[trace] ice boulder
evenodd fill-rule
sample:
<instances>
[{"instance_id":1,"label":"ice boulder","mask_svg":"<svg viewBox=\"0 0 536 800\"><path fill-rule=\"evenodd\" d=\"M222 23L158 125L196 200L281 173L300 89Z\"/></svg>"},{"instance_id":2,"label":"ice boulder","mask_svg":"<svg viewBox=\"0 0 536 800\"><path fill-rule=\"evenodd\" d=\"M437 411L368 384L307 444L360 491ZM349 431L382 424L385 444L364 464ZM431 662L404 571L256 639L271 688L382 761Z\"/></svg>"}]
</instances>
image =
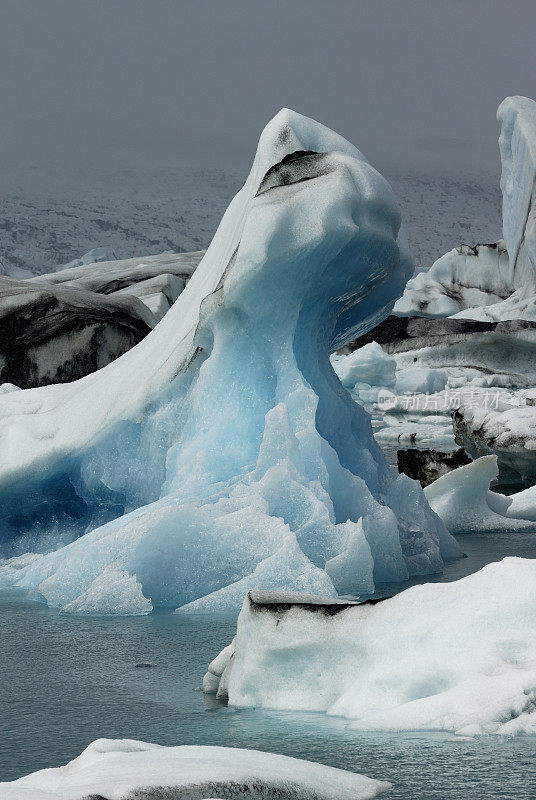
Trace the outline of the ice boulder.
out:
<instances>
[{"instance_id":1,"label":"ice boulder","mask_svg":"<svg viewBox=\"0 0 536 800\"><path fill-rule=\"evenodd\" d=\"M349 604L306 600L289 595L262 597L263 592L247 596L240 614L233 646L211 665L213 677L206 680L206 689L227 697L232 706L323 712L352 719L352 727L370 730L443 730L465 735L536 733L536 559L506 558L456 582L415 586L391 598L372 604Z\"/></svg>"},{"instance_id":2,"label":"ice boulder","mask_svg":"<svg viewBox=\"0 0 536 800\"><path fill-rule=\"evenodd\" d=\"M248 749L204 746L186 746L167 747L134 740L98 739L90 744L76 759L61 767L41 770L12 782L0 783L0 795L5 800L87 800L91 798L113 798L117 800L135 800L142 797L146 800L183 800L187 798L242 798L246 800L360 800L370 800L391 787L389 783L325 765L280 755Z\"/></svg>"},{"instance_id":3,"label":"ice boulder","mask_svg":"<svg viewBox=\"0 0 536 800\"><path fill-rule=\"evenodd\" d=\"M84 608L106 569L135 576L144 598L155 607L181 607L208 596L218 608L238 608L248 584L329 593L371 590L375 583L442 571L443 559L459 556L459 547L429 507L419 485L393 472L373 437L370 418L342 386L331 365L329 354L386 317L412 271L397 204L389 185L351 144L324 126L285 109L264 128L249 178L228 208L206 254L171 310L141 343L112 364L77 382L0 395L0 496L2 501L1 544L5 556L49 550L43 558L17 571L17 585L55 608ZM133 602L146 609L136 589Z\"/></svg>"}]
</instances>

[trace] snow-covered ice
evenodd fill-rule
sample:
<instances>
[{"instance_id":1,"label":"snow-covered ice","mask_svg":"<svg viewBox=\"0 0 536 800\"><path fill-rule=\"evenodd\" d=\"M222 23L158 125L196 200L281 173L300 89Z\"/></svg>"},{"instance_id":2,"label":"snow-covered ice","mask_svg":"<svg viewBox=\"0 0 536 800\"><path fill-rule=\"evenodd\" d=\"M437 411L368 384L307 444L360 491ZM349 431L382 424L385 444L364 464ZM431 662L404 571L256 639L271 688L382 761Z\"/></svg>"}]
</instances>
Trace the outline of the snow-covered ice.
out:
<instances>
[{"instance_id":1,"label":"snow-covered ice","mask_svg":"<svg viewBox=\"0 0 536 800\"><path fill-rule=\"evenodd\" d=\"M1 800L86 800L90 797L105 797L111 800L134 800L142 797L146 800L183 800L187 798L233 798L239 796L245 800L348 800L370 800L391 787L390 783L317 763L256 750L205 746L185 746L166 747L129 739L98 739L90 744L78 757L62 767L41 770L9 783L0 783Z\"/></svg>"},{"instance_id":2,"label":"snow-covered ice","mask_svg":"<svg viewBox=\"0 0 536 800\"><path fill-rule=\"evenodd\" d=\"M352 727L370 730L445 730L462 735L536 733L536 559L506 558L456 582L415 586L380 603L356 605L309 604L288 595L259 602L259 592L247 597L240 613L234 643L211 668L205 687L215 692L223 681L220 697L227 695L232 706L324 712L352 719Z\"/></svg>"},{"instance_id":3,"label":"snow-covered ice","mask_svg":"<svg viewBox=\"0 0 536 800\"><path fill-rule=\"evenodd\" d=\"M85 595L108 567L135 577L152 606L180 607L211 594L221 608L237 608L248 581L262 575L259 585L336 593L339 575L346 593L350 563L355 591L381 581L441 571L444 559L459 556L459 547L428 506L419 485L393 472L373 437L369 417L344 390L331 367L328 355L387 316L412 270L396 201L388 184L352 145L325 127L290 111L281 111L263 130L249 179L229 207L204 258L171 310L140 344L108 367L75 383L0 395L1 494L5 509L2 538L5 555L52 549L45 557L19 571L16 585L52 606L66 608Z\"/></svg>"}]
</instances>

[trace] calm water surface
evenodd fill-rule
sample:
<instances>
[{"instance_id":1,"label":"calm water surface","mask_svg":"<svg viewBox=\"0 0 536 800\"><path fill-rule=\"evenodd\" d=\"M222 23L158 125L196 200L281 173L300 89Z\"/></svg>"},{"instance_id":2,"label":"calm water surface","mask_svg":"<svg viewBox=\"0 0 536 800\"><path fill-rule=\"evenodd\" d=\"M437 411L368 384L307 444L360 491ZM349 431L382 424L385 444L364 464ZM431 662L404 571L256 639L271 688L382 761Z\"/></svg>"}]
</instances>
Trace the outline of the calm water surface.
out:
<instances>
[{"instance_id":1,"label":"calm water surface","mask_svg":"<svg viewBox=\"0 0 536 800\"><path fill-rule=\"evenodd\" d=\"M10 780L35 769L62 764L79 754L88 743L98 737L133 738L165 744L210 744L257 748L322 762L391 781L395 788L384 797L396 800L534 800L536 796L536 737L462 739L448 735L363 733L349 730L345 721L319 715L232 709L193 689L199 686L208 662L233 638L236 617L196 617L157 613L141 618L85 618L63 615L12 596L0 598L0 780ZM536 557L536 535L509 533L458 537L468 557L448 565L441 580L454 580L506 555ZM394 586L380 588L380 593L392 593Z\"/></svg>"}]
</instances>

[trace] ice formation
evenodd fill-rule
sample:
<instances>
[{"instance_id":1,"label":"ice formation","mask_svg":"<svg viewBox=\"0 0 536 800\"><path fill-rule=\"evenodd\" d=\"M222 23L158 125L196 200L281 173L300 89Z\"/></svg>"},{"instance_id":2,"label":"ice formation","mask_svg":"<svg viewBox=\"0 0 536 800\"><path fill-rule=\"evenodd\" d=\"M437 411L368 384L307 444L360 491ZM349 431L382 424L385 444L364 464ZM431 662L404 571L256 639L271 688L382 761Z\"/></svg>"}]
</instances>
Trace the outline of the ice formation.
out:
<instances>
[{"instance_id":1,"label":"ice formation","mask_svg":"<svg viewBox=\"0 0 536 800\"><path fill-rule=\"evenodd\" d=\"M448 317L475 307L485 307L499 302L510 296L513 290L510 280L508 255L503 240L493 244L480 244L473 247L462 245L445 254L435 262L429 270L419 273L409 281L403 295L394 306L394 314L399 316Z\"/></svg>"},{"instance_id":2,"label":"ice formation","mask_svg":"<svg viewBox=\"0 0 536 800\"><path fill-rule=\"evenodd\" d=\"M67 269L89 265L101 262L108 262L117 260L117 257L113 249L109 247L96 247L85 253L80 257L63 264L57 266L55 271L61 271Z\"/></svg>"},{"instance_id":3,"label":"ice formation","mask_svg":"<svg viewBox=\"0 0 536 800\"><path fill-rule=\"evenodd\" d=\"M402 298L395 303L394 314L401 316L447 317L453 316L471 319L495 321L521 319L534 321L536 317L536 102L525 97L509 97L502 102L497 113L501 128L499 143L502 169L501 175L503 238L494 244L471 247L463 245L442 256L428 271L419 274L409 281Z\"/></svg>"},{"instance_id":4,"label":"ice formation","mask_svg":"<svg viewBox=\"0 0 536 800\"><path fill-rule=\"evenodd\" d=\"M413 268L400 227L400 212L390 187L353 146L325 127L290 111L281 111L263 130L249 179L229 207L204 258L172 309L140 344L108 367L75 383L0 395L0 445L3 457L0 487L3 505L2 542L6 557L33 550L55 550L19 572L16 585L52 606L65 608L81 599L108 567L135 577L152 606L180 607L211 594L220 608L236 608L250 579L274 588L295 586L335 594L340 576L345 591L442 570L443 559L459 556L460 549L428 506L419 485L393 472L373 437L369 418L342 387L330 364L328 355L387 316Z\"/></svg>"},{"instance_id":5,"label":"ice formation","mask_svg":"<svg viewBox=\"0 0 536 800\"><path fill-rule=\"evenodd\" d=\"M456 442L461 446L474 458L487 455L497 455L502 482L533 484L536 480L536 393L533 389L505 395L503 402L492 408L463 405L453 413L453 419Z\"/></svg>"},{"instance_id":6,"label":"ice formation","mask_svg":"<svg viewBox=\"0 0 536 800\"><path fill-rule=\"evenodd\" d=\"M536 559L509 558L488 565L479 572L452 583L419 585L374 605L341 605L309 603L289 595L263 600L261 592L247 597L240 613L234 643L211 668L205 687L227 697L233 706L324 712L352 719L352 727L371 730L443 730L465 735L536 733Z\"/></svg>"},{"instance_id":7,"label":"ice formation","mask_svg":"<svg viewBox=\"0 0 536 800\"><path fill-rule=\"evenodd\" d=\"M153 314L141 300L134 296L100 295L72 285L54 286L44 282L20 281L0 276L0 324L2 331L0 342L0 381L26 388L74 380L106 365L138 343L157 324Z\"/></svg>"},{"instance_id":8,"label":"ice formation","mask_svg":"<svg viewBox=\"0 0 536 800\"><path fill-rule=\"evenodd\" d=\"M501 188L503 199L503 235L509 255L510 275L511 282L514 288L536 285L536 103L530 99L518 96L506 98L499 107L497 114L501 127L501 133L499 141L502 168L501 181Z\"/></svg>"},{"instance_id":9,"label":"ice formation","mask_svg":"<svg viewBox=\"0 0 536 800\"><path fill-rule=\"evenodd\" d=\"M451 533L458 534L501 530L536 529L536 525L533 520L533 509L536 502L534 486L523 492L509 496L490 491L489 486L498 476L499 472L496 455L489 455L477 459L471 463L460 467L442 476L425 488L424 492L431 507L441 518Z\"/></svg>"},{"instance_id":10,"label":"ice formation","mask_svg":"<svg viewBox=\"0 0 536 800\"><path fill-rule=\"evenodd\" d=\"M202 746L166 747L134 740L98 739L90 744L77 758L62 767L41 770L11 782L0 783L0 793L3 800L82 800L90 798L113 798L117 800L134 800L142 797L146 800L183 800L187 798L242 798L246 800L360 800L370 800L390 788L391 784L351 772L296 758L248 749Z\"/></svg>"}]
</instances>

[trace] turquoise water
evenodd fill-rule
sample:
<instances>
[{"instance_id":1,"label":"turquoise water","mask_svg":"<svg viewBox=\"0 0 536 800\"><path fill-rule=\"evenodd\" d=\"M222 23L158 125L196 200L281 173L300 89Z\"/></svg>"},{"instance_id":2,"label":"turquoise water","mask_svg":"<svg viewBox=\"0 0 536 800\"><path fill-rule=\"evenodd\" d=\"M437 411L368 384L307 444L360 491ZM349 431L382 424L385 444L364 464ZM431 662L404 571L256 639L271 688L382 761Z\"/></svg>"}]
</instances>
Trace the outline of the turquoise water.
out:
<instances>
[{"instance_id":1,"label":"turquoise water","mask_svg":"<svg viewBox=\"0 0 536 800\"><path fill-rule=\"evenodd\" d=\"M233 638L236 617L189 617L164 613L129 619L83 618L63 615L13 596L0 599L0 779L8 780L40 768L59 765L78 755L89 742L98 737L134 738L166 744L213 744L256 748L301 757L391 780L395 788L384 797L394 800L532 800L536 797L536 737L460 739L449 735L364 733L349 730L345 721L320 715L233 709L197 691L209 661ZM440 580L453 580L505 555L536 557L535 534L493 534L458 538L469 557L449 564ZM393 586L379 590L393 593Z\"/></svg>"}]
</instances>

